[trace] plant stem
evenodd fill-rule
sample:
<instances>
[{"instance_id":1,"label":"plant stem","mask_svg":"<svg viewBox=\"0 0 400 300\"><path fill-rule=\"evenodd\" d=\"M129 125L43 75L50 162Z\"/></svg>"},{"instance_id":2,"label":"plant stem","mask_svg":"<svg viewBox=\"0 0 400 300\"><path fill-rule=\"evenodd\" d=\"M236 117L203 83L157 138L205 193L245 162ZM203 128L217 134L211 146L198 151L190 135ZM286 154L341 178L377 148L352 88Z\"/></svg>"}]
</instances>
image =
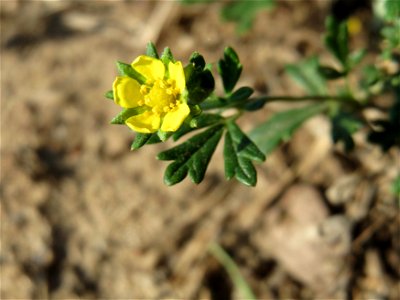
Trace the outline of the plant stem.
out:
<instances>
[{"instance_id":1,"label":"plant stem","mask_svg":"<svg viewBox=\"0 0 400 300\"><path fill-rule=\"evenodd\" d=\"M231 108L236 108L240 109L245 108L245 110L257 110L263 107L266 103L276 101L294 102L307 101L333 101L347 104L358 107L363 105L357 101L353 97L347 96L341 96L319 95L310 95L308 96L261 96L256 98L250 99L246 99L242 101L230 102L226 99L222 98L215 98L208 101L207 100L200 105L203 110L207 110L220 108L224 109Z\"/></svg>"},{"instance_id":2,"label":"plant stem","mask_svg":"<svg viewBox=\"0 0 400 300\"><path fill-rule=\"evenodd\" d=\"M220 245L216 243L211 243L209 247L209 251L221 264L225 269L232 281L235 286L245 299L257 299L254 294L250 287L245 280L241 274L239 269L235 263L232 259Z\"/></svg>"}]
</instances>

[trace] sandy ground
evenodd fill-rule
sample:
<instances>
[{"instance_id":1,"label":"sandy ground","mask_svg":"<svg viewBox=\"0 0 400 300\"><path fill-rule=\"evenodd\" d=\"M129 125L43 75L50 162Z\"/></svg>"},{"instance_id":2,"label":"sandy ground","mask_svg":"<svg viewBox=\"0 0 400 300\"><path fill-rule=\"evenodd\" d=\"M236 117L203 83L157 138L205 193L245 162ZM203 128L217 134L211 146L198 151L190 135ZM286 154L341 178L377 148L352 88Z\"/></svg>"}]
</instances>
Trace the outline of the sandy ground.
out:
<instances>
[{"instance_id":1,"label":"sandy ground","mask_svg":"<svg viewBox=\"0 0 400 300\"><path fill-rule=\"evenodd\" d=\"M187 180L174 187L163 186L162 179L165 162L155 160L155 155L173 143L150 146L135 152L128 151L134 135L127 127L108 124L120 109L102 96L109 89L116 74L114 62L118 60L129 62L142 53L148 40L154 41L159 49L170 46L176 58L185 62L193 51L201 52L208 62L217 62L227 44L237 49L245 69L240 84L254 86L258 93L293 94L302 93L283 73L283 66L318 52L328 59L321 42L324 18L329 8L327 2L282 2L273 11L264 11L259 14L251 31L241 37L236 34L234 24L221 22L219 14L222 3L186 7L171 1L148 2L142 1L109 2L105 1L1 1L1 257L1 299L243 299L228 277L224 269L208 251L210 242L217 242L226 249L259 299L399 299L400 262L399 215L390 185L400 167L394 151L384 155L376 148L365 144L363 132L356 136L357 148L350 154L344 154L340 146L333 146L329 137L329 123L323 116L312 119L288 142L271 155L264 164L258 166L259 178L257 188L248 188L236 182L226 182L223 176L222 149L218 148L203 183L197 186ZM261 111L244 117L242 123L246 130L286 105L270 105Z\"/></svg>"}]
</instances>

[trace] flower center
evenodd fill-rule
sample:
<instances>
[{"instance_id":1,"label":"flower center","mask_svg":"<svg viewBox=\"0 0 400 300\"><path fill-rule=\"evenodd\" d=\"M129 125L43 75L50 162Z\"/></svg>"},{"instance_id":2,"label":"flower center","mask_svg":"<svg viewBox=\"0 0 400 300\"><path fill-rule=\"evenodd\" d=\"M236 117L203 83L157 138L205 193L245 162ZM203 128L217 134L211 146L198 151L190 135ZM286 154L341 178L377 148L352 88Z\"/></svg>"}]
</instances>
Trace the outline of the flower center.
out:
<instances>
[{"instance_id":1,"label":"flower center","mask_svg":"<svg viewBox=\"0 0 400 300\"><path fill-rule=\"evenodd\" d=\"M144 102L143 100L138 103L140 106L145 105L151 108L152 112L159 114L165 113L170 111L177 106L180 93L179 89L175 86L175 80L170 79L166 80L158 80L151 82L151 80L140 86L140 92L144 97Z\"/></svg>"}]
</instances>

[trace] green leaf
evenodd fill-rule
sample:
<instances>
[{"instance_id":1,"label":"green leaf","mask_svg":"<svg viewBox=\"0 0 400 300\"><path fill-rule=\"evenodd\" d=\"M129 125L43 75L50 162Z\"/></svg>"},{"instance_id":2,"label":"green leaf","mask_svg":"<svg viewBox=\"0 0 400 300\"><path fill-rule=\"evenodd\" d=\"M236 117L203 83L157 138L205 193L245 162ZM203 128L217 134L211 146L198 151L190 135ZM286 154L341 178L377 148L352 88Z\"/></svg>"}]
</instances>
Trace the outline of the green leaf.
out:
<instances>
[{"instance_id":1,"label":"green leaf","mask_svg":"<svg viewBox=\"0 0 400 300\"><path fill-rule=\"evenodd\" d=\"M261 162L265 161L265 156L259 149L250 139L248 136L243 133L237 124L233 121L227 121L227 128L230 135L235 146L236 153L240 156L253 160Z\"/></svg>"},{"instance_id":2,"label":"green leaf","mask_svg":"<svg viewBox=\"0 0 400 300\"><path fill-rule=\"evenodd\" d=\"M244 86L246 87L242 87L237 90L229 97L229 101L233 102L237 102L241 101L246 100L252 95L254 91L252 88L248 87Z\"/></svg>"},{"instance_id":3,"label":"green leaf","mask_svg":"<svg viewBox=\"0 0 400 300\"><path fill-rule=\"evenodd\" d=\"M260 162L265 160L265 156L258 148L241 130L234 121L226 122L228 131L225 135L224 151L224 155L225 177L229 180L235 176L237 180L248 186L255 186L257 181L257 174L251 160L259 161Z\"/></svg>"},{"instance_id":4,"label":"green leaf","mask_svg":"<svg viewBox=\"0 0 400 300\"><path fill-rule=\"evenodd\" d=\"M190 66L185 67L185 73L188 102L191 105L195 105L199 104L205 100L213 91L215 87L215 83L214 78L211 72L207 69L203 70L195 69L192 65L188 65Z\"/></svg>"},{"instance_id":5,"label":"green leaf","mask_svg":"<svg viewBox=\"0 0 400 300\"><path fill-rule=\"evenodd\" d=\"M360 63L367 53L367 50L364 48L357 50L349 54L348 59L349 68L352 68L356 66Z\"/></svg>"},{"instance_id":6,"label":"green leaf","mask_svg":"<svg viewBox=\"0 0 400 300\"><path fill-rule=\"evenodd\" d=\"M150 42L147 44L146 51L146 55L154 58L159 59L159 58L156 47L155 46L152 42Z\"/></svg>"},{"instance_id":7,"label":"green leaf","mask_svg":"<svg viewBox=\"0 0 400 300\"><path fill-rule=\"evenodd\" d=\"M124 122L129 118L133 116L137 115L143 112L143 108L139 107L135 107L137 108L126 108L121 111L118 115L111 120L111 124L117 124L121 125L126 123Z\"/></svg>"},{"instance_id":8,"label":"green leaf","mask_svg":"<svg viewBox=\"0 0 400 300\"><path fill-rule=\"evenodd\" d=\"M225 136L224 151L224 156L225 176L227 180L231 179L234 175L237 180L248 186L255 186L257 181L257 173L250 159L240 156L237 153L231 136L228 131Z\"/></svg>"},{"instance_id":9,"label":"green leaf","mask_svg":"<svg viewBox=\"0 0 400 300\"><path fill-rule=\"evenodd\" d=\"M189 176L194 183L200 183L203 179L210 160L221 137L223 132L224 125L216 125L194 136L185 142L171 149L165 151L158 154L157 158L161 160L175 160L167 168L164 175L164 182L168 185L173 185L181 181L189 174Z\"/></svg>"},{"instance_id":10,"label":"green leaf","mask_svg":"<svg viewBox=\"0 0 400 300\"><path fill-rule=\"evenodd\" d=\"M342 72L339 71L331 67L322 65L318 67L318 71L324 78L328 80L332 80L340 78L346 75L346 73Z\"/></svg>"},{"instance_id":11,"label":"green leaf","mask_svg":"<svg viewBox=\"0 0 400 300\"><path fill-rule=\"evenodd\" d=\"M114 90L110 90L106 92L104 96L109 99L112 100L114 100L113 91Z\"/></svg>"},{"instance_id":12,"label":"green leaf","mask_svg":"<svg viewBox=\"0 0 400 300\"><path fill-rule=\"evenodd\" d=\"M146 78L134 69L131 65L121 62L117 61L117 67L120 74L120 75L127 76L128 76L137 81L141 84L143 84L146 82Z\"/></svg>"},{"instance_id":13,"label":"green leaf","mask_svg":"<svg viewBox=\"0 0 400 300\"><path fill-rule=\"evenodd\" d=\"M223 81L224 90L228 95L232 91L238 80L241 74L243 66L242 66L236 53L231 47L227 47L224 51L224 58L218 61L218 71Z\"/></svg>"},{"instance_id":14,"label":"green leaf","mask_svg":"<svg viewBox=\"0 0 400 300\"><path fill-rule=\"evenodd\" d=\"M153 144L162 142L157 133L148 133L150 134L142 133L136 133L135 136L135 138L131 145L131 150L135 150L140 148L146 144Z\"/></svg>"},{"instance_id":15,"label":"green leaf","mask_svg":"<svg viewBox=\"0 0 400 300\"><path fill-rule=\"evenodd\" d=\"M251 1L239 0L225 4L221 12L223 18L228 21L232 21L237 22L237 32L241 34L247 31L251 28L256 15L260 11L264 9L269 9L273 7L276 1L272 0L265 0Z\"/></svg>"},{"instance_id":16,"label":"green leaf","mask_svg":"<svg viewBox=\"0 0 400 300\"><path fill-rule=\"evenodd\" d=\"M326 81L325 80L318 70L319 65L318 58L314 56L296 64L287 65L285 68L286 71L292 78L295 81L311 95L326 95L327 91Z\"/></svg>"},{"instance_id":17,"label":"green leaf","mask_svg":"<svg viewBox=\"0 0 400 300\"><path fill-rule=\"evenodd\" d=\"M206 63L203 56L197 52L193 52L189 60L191 64L192 63L194 67L194 68L201 71L205 69Z\"/></svg>"},{"instance_id":18,"label":"green leaf","mask_svg":"<svg viewBox=\"0 0 400 300\"><path fill-rule=\"evenodd\" d=\"M302 108L298 108L276 113L269 119L252 130L249 135L251 139L258 147L261 151L267 155L273 151L279 144L282 141L288 140L296 129L301 126L303 122L317 114L327 109L326 103L321 104L313 104Z\"/></svg>"},{"instance_id":19,"label":"green leaf","mask_svg":"<svg viewBox=\"0 0 400 300\"><path fill-rule=\"evenodd\" d=\"M330 51L338 60L342 65L346 71L348 67L348 57L349 53L348 42L348 30L346 20L340 22L340 21L336 20L333 16L329 16L326 20L326 33L324 39L326 46Z\"/></svg>"},{"instance_id":20,"label":"green leaf","mask_svg":"<svg viewBox=\"0 0 400 300\"><path fill-rule=\"evenodd\" d=\"M342 141L344 145L346 153L350 151L354 148L354 141L352 135L357 131L362 128L363 125L361 121L353 116L354 115L341 111L340 111L332 118L332 126L331 131L333 142L336 143Z\"/></svg>"},{"instance_id":21,"label":"green leaf","mask_svg":"<svg viewBox=\"0 0 400 300\"><path fill-rule=\"evenodd\" d=\"M176 141L184 135L192 131L207 127L223 121L224 119L223 117L217 114L212 114L204 113L202 114L201 114L197 117L192 119L189 124L185 123L172 135L173 140Z\"/></svg>"},{"instance_id":22,"label":"green leaf","mask_svg":"<svg viewBox=\"0 0 400 300\"><path fill-rule=\"evenodd\" d=\"M152 135L153 134L136 133L135 138L131 145L131 150L135 150L140 148L146 144L151 137Z\"/></svg>"}]
</instances>

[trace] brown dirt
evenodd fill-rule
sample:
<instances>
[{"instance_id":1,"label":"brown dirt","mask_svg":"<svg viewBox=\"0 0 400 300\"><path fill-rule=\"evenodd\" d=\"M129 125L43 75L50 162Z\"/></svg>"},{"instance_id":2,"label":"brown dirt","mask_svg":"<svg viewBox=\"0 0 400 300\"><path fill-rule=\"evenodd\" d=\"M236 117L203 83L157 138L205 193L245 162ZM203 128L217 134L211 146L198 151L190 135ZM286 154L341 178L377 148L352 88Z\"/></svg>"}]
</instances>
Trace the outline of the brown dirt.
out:
<instances>
[{"instance_id":1,"label":"brown dirt","mask_svg":"<svg viewBox=\"0 0 400 300\"><path fill-rule=\"evenodd\" d=\"M222 245L232 257L259 299L399 299L400 262L399 215L390 185L400 167L394 151L384 155L376 148L365 144L363 131L356 137L357 147L353 153L345 155L339 146L332 146L329 136L329 123L323 116L312 119L286 144L270 156L265 164L258 166L259 182L255 189L224 180L221 148L217 150L203 183L195 187L188 179L174 187L165 187L161 181L166 163L155 160L155 155L172 144L149 146L136 152L128 151L133 134L127 127L109 125L109 120L120 110L102 96L110 87L116 73L114 64L116 60L129 62L144 51L147 41L154 40L159 49L169 45L175 56L184 62L193 51L200 51L209 62L216 62L227 44L237 49L245 68L240 84L255 86L258 92L276 94L301 92L283 73L283 66L314 53L322 53L323 59L330 59L323 50L321 39L324 18L328 10L328 2L281 2L276 9L259 14L252 30L243 36L236 35L234 24L221 22L218 11L223 3L195 6L180 6L177 2L35 1L1 1L1 180L2 213L1 220L1 299L241 299L240 295L230 281L225 271L206 249L213 240ZM286 105L272 105L261 111L243 118L243 127L248 129Z\"/></svg>"}]
</instances>

